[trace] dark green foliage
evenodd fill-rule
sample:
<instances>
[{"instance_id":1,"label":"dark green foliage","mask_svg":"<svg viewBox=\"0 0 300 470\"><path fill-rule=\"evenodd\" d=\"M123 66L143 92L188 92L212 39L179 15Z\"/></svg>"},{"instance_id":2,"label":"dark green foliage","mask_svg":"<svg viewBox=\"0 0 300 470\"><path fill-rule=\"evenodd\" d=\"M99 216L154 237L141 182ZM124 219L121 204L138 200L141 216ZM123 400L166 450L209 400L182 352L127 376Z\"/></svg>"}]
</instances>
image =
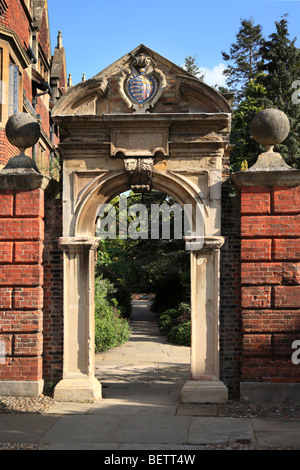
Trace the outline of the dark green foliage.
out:
<instances>
[{"instance_id":1,"label":"dark green foliage","mask_svg":"<svg viewBox=\"0 0 300 470\"><path fill-rule=\"evenodd\" d=\"M272 107L282 110L290 120L291 130L287 139L275 148L285 159L288 164L296 168L300 168L300 105L293 103L292 96L294 91L293 86L299 77L300 52L295 45L295 40L289 40L288 23L284 16L280 22L275 22L276 31L266 40L262 35L261 25L254 25L253 19L241 21L241 27L236 37L236 43L231 45L230 53L222 53L224 59L230 63L224 73L227 77L227 84L232 87L236 97L233 113L231 142L235 147L231 154L231 163L233 171L246 169L254 164L259 154L266 149L257 144L250 135L250 126L254 115L263 109Z\"/></svg>"},{"instance_id":2,"label":"dark green foliage","mask_svg":"<svg viewBox=\"0 0 300 470\"><path fill-rule=\"evenodd\" d=\"M129 318L131 313L132 308L131 303L131 293L128 287L122 278L118 278L117 274L111 269L107 266L103 265L101 268L98 266L97 272L102 275L105 279L109 280L114 286L114 293L112 294L108 293L108 299L111 300L113 294L113 297L116 301L122 317Z\"/></svg>"},{"instance_id":3,"label":"dark green foliage","mask_svg":"<svg viewBox=\"0 0 300 470\"><path fill-rule=\"evenodd\" d=\"M265 149L257 143L252 137L250 133L250 126L253 119L256 114L267 107L267 103L270 104L267 100L266 95L266 91L262 84L259 83L255 80L251 80L244 90L244 97L236 108L232 119L231 140L235 147L231 153L231 166L233 171L239 171L243 165L243 162L247 161L247 167L253 165L257 159L257 156Z\"/></svg>"},{"instance_id":4,"label":"dark green foliage","mask_svg":"<svg viewBox=\"0 0 300 470\"><path fill-rule=\"evenodd\" d=\"M256 77L261 58L259 53L262 37L262 29L261 25L254 25L254 18L241 20L241 26L236 36L236 43L232 44L229 53L222 52L222 56L225 61L229 63L228 68L224 70L224 74L227 78L226 82L230 89L234 89L238 96L241 98L248 83Z\"/></svg>"},{"instance_id":5,"label":"dark green foliage","mask_svg":"<svg viewBox=\"0 0 300 470\"><path fill-rule=\"evenodd\" d=\"M159 317L158 322L158 326L161 333L165 335L170 331L173 325L173 319L169 314L165 313L164 313Z\"/></svg>"},{"instance_id":6,"label":"dark green foliage","mask_svg":"<svg viewBox=\"0 0 300 470\"><path fill-rule=\"evenodd\" d=\"M172 308L165 311L159 316L158 321L158 326L161 333L167 335L173 327L175 323L175 320L179 317L181 313L179 310L180 309Z\"/></svg>"},{"instance_id":7,"label":"dark green foliage","mask_svg":"<svg viewBox=\"0 0 300 470\"><path fill-rule=\"evenodd\" d=\"M271 102L271 106L279 109L287 115L290 121L291 130L288 137L282 144L277 146L276 149L285 159L289 165L300 168L300 108L299 104L295 104L292 99L293 89L293 83L300 78L300 51L295 45L296 39L290 40L289 37L287 18L283 17L280 22L275 22L276 31L270 35L268 40L263 40L261 45L260 52L263 62L260 66L261 73L258 78L259 82L265 87L267 97Z\"/></svg>"},{"instance_id":8,"label":"dark green foliage","mask_svg":"<svg viewBox=\"0 0 300 470\"><path fill-rule=\"evenodd\" d=\"M117 301L113 296L115 290L113 285L106 279L99 277L95 279L95 351L98 352L105 351L111 348L121 345L129 339L131 333L127 319L122 318L120 312L117 307Z\"/></svg>"},{"instance_id":9,"label":"dark green foliage","mask_svg":"<svg viewBox=\"0 0 300 470\"><path fill-rule=\"evenodd\" d=\"M191 346L191 325L190 308L189 304L181 302L176 308L169 309L163 312L159 317L158 322L158 326L161 333L166 336L169 341L175 344L187 346Z\"/></svg>"},{"instance_id":10,"label":"dark green foliage","mask_svg":"<svg viewBox=\"0 0 300 470\"><path fill-rule=\"evenodd\" d=\"M205 76L205 73L201 73L200 69L196 61L196 57L188 56L189 57L185 57L185 62L183 68L192 75L201 80L202 82Z\"/></svg>"},{"instance_id":11,"label":"dark green foliage","mask_svg":"<svg viewBox=\"0 0 300 470\"><path fill-rule=\"evenodd\" d=\"M191 346L191 321L187 321L187 322L174 326L170 331L167 336L167 339L171 342L178 345L187 346Z\"/></svg>"},{"instance_id":12,"label":"dark green foliage","mask_svg":"<svg viewBox=\"0 0 300 470\"><path fill-rule=\"evenodd\" d=\"M152 310L158 312L158 313L171 308L175 307L183 300L184 294L184 287L181 281L180 273L176 272L170 273L162 273L162 275L157 281L154 287L155 299L152 306Z\"/></svg>"},{"instance_id":13,"label":"dark green foliage","mask_svg":"<svg viewBox=\"0 0 300 470\"><path fill-rule=\"evenodd\" d=\"M151 234L152 211L151 204L171 206L175 203L174 199L158 191L154 191L149 194L130 194L127 198L128 207L140 203L147 208L149 217L148 224L148 238L134 240L129 238L125 240L117 238L116 240L108 239L101 241L98 252L98 264L97 273L101 273L113 282L117 289L115 296L118 300L121 308L125 302L119 298L120 285L130 293L147 292L156 294L154 306L154 311L161 311L172 306L178 305L179 302L188 297L189 287L189 254L185 249L185 243L183 239L173 239L174 229L174 215L171 211L170 228L170 238L162 239L162 220L159 221L160 235L159 239L152 239ZM120 206L118 197L112 201L118 215ZM134 219L128 215L127 226ZM119 228L119 218L116 224Z\"/></svg>"},{"instance_id":14,"label":"dark green foliage","mask_svg":"<svg viewBox=\"0 0 300 470\"><path fill-rule=\"evenodd\" d=\"M108 282L109 288L101 300L104 310L110 310L111 305L116 306L122 317L128 318L131 310L131 293L155 293L155 299L153 307L154 311L161 312L171 307L177 307L179 303L189 298L189 279L190 275L189 268L190 253L185 250L185 243L183 239L173 239L174 227L174 216L171 212L170 229L170 238L161 238L161 219L160 223L160 238L155 240L151 239L151 204L167 204L171 207L175 201L171 198L157 191L150 194L132 194L127 199L128 208L130 204L143 203L148 209L149 219L148 223L149 233L148 239L105 239L100 241L98 252L96 275L100 276ZM103 319L101 325L102 336L112 337L111 323L107 324ZM113 202L117 214L119 214L119 198L115 198ZM131 223L132 217L128 215L127 224ZM178 316L184 312L175 310ZM117 227L119 227L120 220L117 218Z\"/></svg>"}]
</instances>

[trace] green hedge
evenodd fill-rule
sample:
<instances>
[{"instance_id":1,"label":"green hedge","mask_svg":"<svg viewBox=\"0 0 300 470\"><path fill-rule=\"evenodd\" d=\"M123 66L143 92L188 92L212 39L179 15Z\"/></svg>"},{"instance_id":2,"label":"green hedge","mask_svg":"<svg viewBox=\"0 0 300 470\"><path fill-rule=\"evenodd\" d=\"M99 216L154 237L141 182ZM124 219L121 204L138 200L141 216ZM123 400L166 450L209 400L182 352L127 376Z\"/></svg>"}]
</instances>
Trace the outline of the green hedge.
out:
<instances>
[{"instance_id":1,"label":"green hedge","mask_svg":"<svg viewBox=\"0 0 300 470\"><path fill-rule=\"evenodd\" d=\"M168 334L167 337L170 342L180 345L189 346L191 345L191 321L188 321L188 322L177 325L172 328Z\"/></svg>"},{"instance_id":2,"label":"green hedge","mask_svg":"<svg viewBox=\"0 0 300 470\"><path fill-rule=\"evenodd\" d=\"M118 312L102 317L96 316L95 321L95 351L98 352L105 351L112 348L119 346L124 343L128 340L130 336L130 332L129 328L128 323L126 319L122 318Z\"/></svg>"},{"instance_id":3,"label":"green hedge","mask_svg":"<svg viewBox=\"0 0 300 470\"><path fill-rule=\"evenodd\" d=\"M180 303L177 308L172 308L165 311L159 316L158 323L159 330L162 334L166 336L169 341L175 344L187 346L191 346L191 327L190 312L190 308L189 304L184 303Z\"/></svg>"},{"instance_id":4,"label":"green hedge","mask_svg":"<svg viewBox=\"0 0 300 470\"><path fill-rule=\"evenodd\" d=\"M101 352L120 345L127 341L129 339L131 332L128 320L122 317L118 305L117 301L113 296L115 290L114 285L107 280L100 277L97 277L95 281L95 352Z\"/></svg>"}]
</instances>

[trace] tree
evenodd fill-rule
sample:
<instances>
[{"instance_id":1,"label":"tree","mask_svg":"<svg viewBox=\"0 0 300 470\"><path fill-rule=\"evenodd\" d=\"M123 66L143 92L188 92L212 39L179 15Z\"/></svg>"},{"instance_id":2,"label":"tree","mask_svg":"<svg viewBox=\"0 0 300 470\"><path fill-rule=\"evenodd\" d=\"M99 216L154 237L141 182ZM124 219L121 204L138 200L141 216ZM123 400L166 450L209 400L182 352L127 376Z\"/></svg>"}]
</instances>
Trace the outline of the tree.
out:
<instances>
[{"instance_id":1,"label":"tree","mask_svg":"<svg viewBox=\"0 0 300 470\"><path fill-rule=\"evenodd\" d=\"M255 115L266 107L271 103L267 100L265 87L255 79L250 81L245 87L244 96L236 108L232 120L231 141L234 145L234 149L231 153L231 166L233 171L237 171L241 169L246 169L254 164L258 156L264 149L250 136L250 125Z\"/></svg>"},{"instance_id":2,"label":"tree","mask_svg":"<svg viewBox=\"0 0 300 470\"><path fill-rule=\"evenodd\" d=\"M252 119L257 112L268 107L273 107L282 110L288 117L292 128L287 139L276 148L291 166L299 166L300 143L299 139L300 125L300 106L292 98L294 91L293 87L299 76L300 52L295 46L295 39L291 41L289 37L287 20L284 16L280 22L275 22L276 30L268 39L263 38L261 25L254 25L253 19L241 21L241 28L236 36L237 42L231 46L230 54L223 53L223 59L232 62L224 72L227 77L227 84L236 88L236 93L232 125L231 143L236 147L230 156L234 170L241 168L241 164L246 161L248 165L253 164L260 148L251 137L249 131Z\"/></svg>"},{"instance_id":3,"label":"tree","mask_svg":"<svg viewBox=\"0 0 300 470\"><path fill-rule=\"evenodd\" d=\"M97 276L102 275L117 287L115 296L120 306L124 304L123 300L125 296L123 291L127 289L131 292L150 292L156 294L155 308L159 309L163 305L167 307L176 305L181 301L189 298L189 253L185 248L185 241L181 238L177 239L173 238L175 221L171 211L170 222L170 238L163 238L162 233L162 217L159 218L159 239L153 239L151 230L152 214L152 203L159 206L166 205L171 208L175 202L172 198L158 191L153 191L148 194L129 194L127 198L128 210L135 204L143 204L147 209L148 218L147 222L148 228L148 237L133 239L118 239L119 225L122 230L125 221L125 233L135 217L128 214L127 220L119 222L120 197L116 197L111 203L116 212L117 220L117 239L103 239L99 245ZM123 286L122 292L119 287Z\"/></svg>"},{"instance_id":4,"label":"tree","mask_svg":"<svg viewBox=\"0 0 300 470\"><path fill-rule=\"evenodd\" d=\"M299 77L300 50L295 47L296 37L291 41L289 38L288 23L285 15L280 22L275 22L276 32L270 35L268 40L263 40L261 45L260 52L263 61L259 66L259 70L262 72L259 77L259 82L265 87L267 95L271 102L272 107L278 108L286 114L290 120L291 130L289 135L283 144L277 147L278 151L284 156L288 164L296 167L300 165L300 141L299 137L300 131L300 106L291 99L294 91L293 84Z\"/></svg>"},{"instance_id":5,"label":"tree","mask_svg":"<svg viewBox=\"0 0 300 470\"><path fill-rule=\"evenodd\" d=\"M184 69L185 70L194 76L202 81L203 81L204 77L205 77L205 73L202 73L196 61L196 57L188 56L189 57L185 57L185 62L183 67Z\"/></svg>"},{"instance_id":6,"label":"tree","mask_svg":"<svg viewBox=\"0 0 300 470\"><path fill-rule=\"evenodd\" d=\"M229 63L228 67L223 72L227 78L226 82L230 89L236 91L237 99L244 95L246 85L257 76L258 71L258 67L261 61L260 53L260 49L262 38L262 27L259 25L254 25L254 18L241 20L241 26L236 36L236 43L232 44L230 48L230 53L222 52L222 56L225 61Z\"/></svg>"}]
</instances>

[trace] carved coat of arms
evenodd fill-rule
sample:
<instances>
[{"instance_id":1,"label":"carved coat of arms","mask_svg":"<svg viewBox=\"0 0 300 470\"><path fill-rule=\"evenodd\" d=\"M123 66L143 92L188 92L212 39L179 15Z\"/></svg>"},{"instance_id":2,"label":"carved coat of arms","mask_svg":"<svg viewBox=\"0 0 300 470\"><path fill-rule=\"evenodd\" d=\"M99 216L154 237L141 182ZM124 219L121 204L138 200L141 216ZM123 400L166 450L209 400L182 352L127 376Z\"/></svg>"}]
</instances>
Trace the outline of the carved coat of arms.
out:
<instances>
[{"instance_id":1,"label":"carved coat of arms","mask_svg":"<svg viewBox=\"0 0 300 470\"><path fill-rule=\"evenodd\" d=\"M154 80L151 76L145 74L144 69L141 69L139 74L132 77L128 82L128 92L132 99L138 103L142 107L145 103L148 100L155 94L156 88L156 84Z\"/></svg>"},{"instance_id":2,"label":"carved coat of arms","mask_svg":"<svg viewBox=\"0 0 300 470\"><path fill-rule=\"evenodd\" d=\"M130 108L134 108L139 113L145 113L149 108L154 106L166 87L166 80L162 71L155 67L155 64L152 58L141 53L131 59L130 67L123 70L119 82L119 91L122 97Z\"/></svg>"}]
</instances>

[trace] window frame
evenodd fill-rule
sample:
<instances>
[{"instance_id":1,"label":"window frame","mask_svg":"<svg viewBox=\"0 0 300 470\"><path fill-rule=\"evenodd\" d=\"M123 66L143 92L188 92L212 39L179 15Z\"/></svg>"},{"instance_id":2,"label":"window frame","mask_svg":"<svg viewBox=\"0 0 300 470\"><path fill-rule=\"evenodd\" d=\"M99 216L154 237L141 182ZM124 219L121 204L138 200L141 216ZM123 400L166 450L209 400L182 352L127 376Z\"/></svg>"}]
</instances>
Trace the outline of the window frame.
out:
<instances>
[{"instance_id":1,"label":"window frame","mask_svg":"<svg viewBox=\"0 0 300 470\"><path fill-rule=\"evenodd\" d=\"M20 66L10 61L9 64L9 79L8 102L8 115L9 117L14 114L19 112L19 108L20 96L19 97L20 89Z\"/></svg>"}]
</instances>

